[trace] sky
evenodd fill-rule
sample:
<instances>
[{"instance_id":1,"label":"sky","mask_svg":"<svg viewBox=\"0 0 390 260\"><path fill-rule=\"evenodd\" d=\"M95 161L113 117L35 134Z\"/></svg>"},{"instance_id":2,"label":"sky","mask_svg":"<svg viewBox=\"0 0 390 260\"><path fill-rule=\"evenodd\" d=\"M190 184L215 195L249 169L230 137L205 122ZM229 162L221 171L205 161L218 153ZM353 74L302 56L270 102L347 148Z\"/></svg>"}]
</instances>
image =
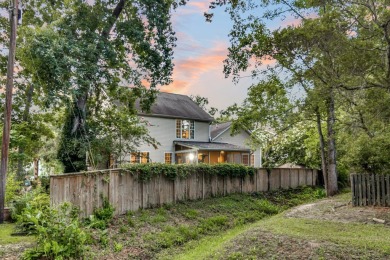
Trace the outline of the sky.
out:
<instances>
[{"instance_id":1,"label":"sky","mask_svg":"<svg viewBox=\"0 0 390 260\"><path fill-rule=\"evenodd\" d=\"M227 57L229 42L228 34L232 25L229 15L221 8L213 9L214 17L211 23L205 21L204 12L208 10L209 0L190 0L186 5L178 8L172 15L173 27L176 33L177 39L177 46L174 51L174 61L175 65L173 73L173 83L169 85L160 88L161 91L189 95L198 95L208 98L210 106L223 109L236 102L241 103L247 95L247 90L252 82L250 78L244 78L236 85L232 82L232 78L225 78L223 71L223 60Z\"/></svg>"},{"instance_id":2,"label":"sky","mask_svg":"<svg viewBox=\"0 0 390 260\"><path fill-rule=\"evenodd\" d=\"M172 18L173 28L176 33L177 41L177 45L174 51L174 60L173 83L167 86L160 87L160 91L189 95L198 95L208 98L209 102L209 107L215 107L219 109L224 109L235 103L239 104L246 98L248 87L255 82L249 76L251 72L243 72L241 76L245 76L236 84L233 83L232 77L226 79L223 70L223 60L227 58L229 43L229 39L228 35L232 25L229 14L225 13L223 8L219 8L213 9L214 17L211 23L205 21L204 12L208 11L210 0L189 0L185 6L181 6L173 11ZM295 24L298 20L289 18L284 21L266 25L271 28L275 28L289 24Z\"/></svg>"},{"instance_id":3,"label":"sky","mask_svg":"<svg viewBox=\"0 0 390 260\"><path fill-rule=\"evenodd\" d=\"M178 8L172 15L173 27L176 33L177 39L177 47L175 48L174 61L175 65L173 73L173 83L168 86L164 86L160 88L161 91L188 95L198 95L208 98L210 107L215 107L219 109L224 109L235 103L241 104L247 95L248 87L256 82L249 77L250 72L242 72L241 76L245 76L236 84L233 83L232 77L226 79L223 70L223 61L227 58L229 43L229 39L228 35L232 25L229 14L225 13L223 8L217 8L212 10L214 14L213 21L210 23L205 21L204 12L208 10L210 0L190 0L186 5ZM286 17L284 20L267 22L267 27L273 29L290 25L298 25L300 21L292 17ZM273 63L267 60L266 64Z\"/></svg>"}]
</instances>

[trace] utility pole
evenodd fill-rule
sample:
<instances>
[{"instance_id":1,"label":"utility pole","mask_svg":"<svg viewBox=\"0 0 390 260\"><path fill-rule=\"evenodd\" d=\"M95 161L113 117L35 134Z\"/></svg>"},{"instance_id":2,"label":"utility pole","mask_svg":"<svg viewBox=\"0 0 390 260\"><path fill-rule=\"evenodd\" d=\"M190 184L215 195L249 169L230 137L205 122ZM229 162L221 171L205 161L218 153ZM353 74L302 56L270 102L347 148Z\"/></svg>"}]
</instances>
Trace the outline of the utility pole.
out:
<instances>
[{"instance_id":1,"label":"utility pole","mask_svg":"<svg viewBox=\"0 0 390 260\"><path fill-rule=\"evenodd\" d=\"M14 66L15 60L16 40L16 36L18 17L18 0L12 0L11 5L9 10L10 18L10 29L11 27L8 61L7 71L6 92L3 135L2 138L1 161L0 170L0 224L4 222L5 193L6 185L6 178L8 162L9 147L10 137L11 119L12 103L12 97L14 81Z\"/></svg>"}]
</instances>

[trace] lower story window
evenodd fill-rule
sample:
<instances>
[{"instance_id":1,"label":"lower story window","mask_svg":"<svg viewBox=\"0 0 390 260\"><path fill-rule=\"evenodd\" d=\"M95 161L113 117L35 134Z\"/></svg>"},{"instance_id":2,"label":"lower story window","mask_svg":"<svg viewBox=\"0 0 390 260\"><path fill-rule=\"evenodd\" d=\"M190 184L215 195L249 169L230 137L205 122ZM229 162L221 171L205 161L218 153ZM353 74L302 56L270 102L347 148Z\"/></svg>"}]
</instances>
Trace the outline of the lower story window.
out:
<instances>
[{"instance_id":1,"label":"lower story window","mask_svg":"<svg viewBox=\"0 0 390 260\"><path fill-rule=\"evenodd\" d=\"M142 163L144 164L149 162L149 152L137 152L139 153L132 152L130 158L130 163Z\"/></svg>"},{"instance_id":2,"label":"lower story window","mask_svg":"<svg viewBox=\"0 0 390 260\"><path fill-rule=\"evenodd\" d=\"M165 153L165 164L172 164L172 153Z\"/></svg>"},{"instance_id":3,"label":"lower story window","mask_svg":"<svg viewBox=\"0 0 390 260\"><path fill-rule=\"evenodd\" d=\"M255 155L253 154L251 154L250 164L253 168L254 167L255 161Z\"/></svg>"},{"instance_id":4,"label":"lower story window","mask_svg":"<svg viewBox=\"0 0 390 260\"><path fill-rule=\"evenodd\" d=\"M249 165L249 154L242 154L242 164L247 165Z\"/></svg>"}]
</instances>

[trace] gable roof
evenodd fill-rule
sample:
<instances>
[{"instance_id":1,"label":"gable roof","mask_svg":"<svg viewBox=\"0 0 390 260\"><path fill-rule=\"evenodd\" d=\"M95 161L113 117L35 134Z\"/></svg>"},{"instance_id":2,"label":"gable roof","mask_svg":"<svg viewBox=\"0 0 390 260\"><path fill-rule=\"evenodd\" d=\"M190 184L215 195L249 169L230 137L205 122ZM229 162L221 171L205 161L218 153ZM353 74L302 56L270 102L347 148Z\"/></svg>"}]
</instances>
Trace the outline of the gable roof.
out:
<instances>
[{"instance_id":1,"label":"gable roof","mask_svg":"<svg viewBox=\"0 0 390 260\"><path fill-rule=\"evenodd\" d=\"M156 99L155 103L151 107L150 112L141 111L139 99L135 103L135 108L139 111L138 115L161 117L183 119L188 119L200 121L211 122L215 119L212 117L201 108L192 100L188 96L184 95L169 93L159 92Z\"/></svg>"},{"instance_id":2,"label":"gable roof","mask_svg":"<svg viewBox=\"0 0 390 260\"><path fill-rule=\"evenodd\" d=\"M213 140L220 135L226 131L229 130L232 123L230 122L224 122L226 123L215 124L210 126L210 134L211 140Z\"/></svg>"}]
</instances>

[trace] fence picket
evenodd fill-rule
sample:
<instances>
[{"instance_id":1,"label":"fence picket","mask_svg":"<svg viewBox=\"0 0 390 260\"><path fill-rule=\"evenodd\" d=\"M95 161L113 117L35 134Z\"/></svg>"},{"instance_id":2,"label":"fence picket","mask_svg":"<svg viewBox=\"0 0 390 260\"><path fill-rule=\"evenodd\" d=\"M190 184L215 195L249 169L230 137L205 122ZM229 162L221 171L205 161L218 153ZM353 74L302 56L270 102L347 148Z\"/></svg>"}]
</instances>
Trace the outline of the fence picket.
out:
<instances>
[{"instance_id":1,"label":"fence picket","mask_svg":"<svg viewBox=\"0 0 390 260\"><path fill-rule=\"evenodd\" d=\"M122 214L130 210L136 210L140 208L147 208L160 205L166 203L170 203L182 200L192 200L206 198L218 195L225 195L237 192L264 192L270 189L296 187L300 184L305 185L315 185L315 180L318 178L317 171L311 171L292 169L274 169L270 177L265 169L257 169L255 176L237 177L215 175L207 177L199 173L195 173L184 179L176 178L174 181L162 175L157 176L148 181L140 181L138 174L123 173L120 169L113 170L73 174L56 175L50 176L50 199L51 205L57 205L67 201L80 208L82 217L86 217L92 214L94 209L102 206L102 197L107 198L116 210L115 214ZM306 172L314 175L306 177Z\"/></svg>"}]
</instances>

